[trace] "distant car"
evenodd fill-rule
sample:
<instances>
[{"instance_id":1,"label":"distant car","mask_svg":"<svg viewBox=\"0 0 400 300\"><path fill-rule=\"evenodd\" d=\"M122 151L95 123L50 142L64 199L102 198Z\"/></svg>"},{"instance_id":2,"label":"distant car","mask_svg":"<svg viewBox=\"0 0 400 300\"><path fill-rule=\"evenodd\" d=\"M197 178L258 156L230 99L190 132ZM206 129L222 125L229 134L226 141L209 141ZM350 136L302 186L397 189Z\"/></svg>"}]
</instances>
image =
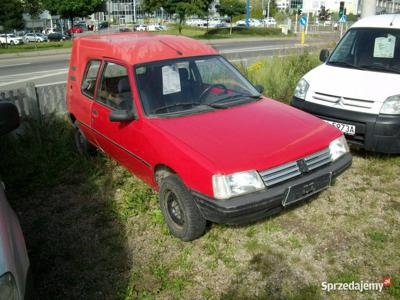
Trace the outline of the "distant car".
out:
<instances>
[{"instance_id":1,"label":"distant car","mask_svg":"<svg viewBox=\"0 0 400 300\"><path fill-rule=\"evenodd\" d=\"M108 22L101 22L100 24L99 22L98 28L101 29L108 28L109 26Z\"/></svg>"},{"instance_id":2,"label":"distant car","mask_svg":"<svg viewBox=\"0 0 400 300\"><path fill-rule=\"evenodd\" d=\"M48 37L40 33L28 33L24 35L24 38L25 42L29 43L30 42L46 42L48 41Z\"/></svg>"},{"instance_id":3,"label":"distant car","mask_svg":"<svg viewBox=\"0 0 400 300\"><path fill-rule=\"evenodd\" d=\"M121 28L120 27L119 32L130 32L133 31L129 28Z\"/></svg>"},{"instance_id":4,"label":"distant car","mask_svg":"<svg viewBox=\"0 0 400 300\"><path fill-rule=\"evenodd\" d=\"M266 18L262 20L263 25L269 26L271 25L273 26L277 24L276 20L272 17L268 17L270 18Z\"/></svg>"},{"instance_id":5,"label":"distant car","mask_svg":"<svg viewBox=\"0 0 400 300\"><path fill-rule=\"evenodd\" d=\"M13 34L1 34L0 37L0 44L16 45L23 44L24 42L23 38L17 36Z\"/></svg>"},{"instance_id":6,"label":"distant car","mask_svg":"<svg viewBox=\"0 0 400 300\"><path fill-rule=\"evenodd\" d=\"M0 181L0 299L26 299L29 292L27 291L30 284L30 278L29 273L30 264L23 235L18 218L8 202L4 190L4 184ZM3 102L0 105L0 135L4 135L19 126L19 116L18 111L14 104Z\"/></svg>"},{"instance_id":7,"label":"distant car","mask_svg":"<svg viewBox=\"0 0 400 300\"><path fill-rule=\"evenodd\" d=\"M63 34L59 32L55 32L53 33L52 33L48 35L48 39L51 41L62 41L69 40L70 38L70 36Z\"/></svg>"},{"instance_id":8,"label":"distant car","mask_svg":"<svg viewBox=\"0 0 400 300\"><path fill-rule=\"evenodd\" d=\"M72 35L70 34L77 33L83 33L84 31L82 27L75 26L67 30L67 34Z\"/></svg>"},{"instance_id":9,"label":"distant car","mask_svg":"<svg viewBox=\"0 0 400 300\"><path fill-rule=\"evenodd\" d=\"M249 26L252 27L259 27L263 25L263 24L260 20L256 19L249 19ZM236 27L246 27L246 20L244 19L245 20L240 20L236 22Z\"/></svg>"},{"instance_id":10,"label":"distant car","mask_svg":"<svg viewBox=\"0 0 400 300\"><path fill-rule=\"evenodd\" d=\"M139 24L134 26L134 31L147 31L147 26L142 24Z\"/></svg>"}]
</instances>

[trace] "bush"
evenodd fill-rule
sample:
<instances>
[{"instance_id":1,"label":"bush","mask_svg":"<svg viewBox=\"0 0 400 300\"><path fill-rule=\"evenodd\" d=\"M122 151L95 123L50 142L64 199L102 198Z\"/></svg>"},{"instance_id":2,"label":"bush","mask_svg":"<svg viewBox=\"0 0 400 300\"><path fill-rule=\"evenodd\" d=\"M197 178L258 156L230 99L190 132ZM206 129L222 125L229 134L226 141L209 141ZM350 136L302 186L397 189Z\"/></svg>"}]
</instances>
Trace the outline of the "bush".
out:
<instances>
[{"instance_id":1,"label":"bush","mask_svg":"<svg viewBox=\"0 0 400 300\"><path fill-rule=\"evenodd\" d=\"M238 35L247 35L268 36L272 36L281 35L281 29L279 28L260 28L262 27L256 28L232 27L232 33ZM214 28L207 31L209 32L205 34L205 37L209 36L218 35L229 35L230 31L230 28Z\"/></svg>"},{"instance_id":2,"label":"bush","mask_svg":"<svg viewBox=\"0 0 400 300\"><path fill-rule=\"evenodd\" d=\"M306 53L297 56L287 56L281 57L275 56L262 61L257 62L251 65L247 68L240 66L239 68L250 80L254 84L258 84L263 85L265 89L264 94L269 97L278 100L288 103L293 94L294 89L299 79L310 70L318 65L319 61L317 56Z\"/></svg>"}]
</instances>

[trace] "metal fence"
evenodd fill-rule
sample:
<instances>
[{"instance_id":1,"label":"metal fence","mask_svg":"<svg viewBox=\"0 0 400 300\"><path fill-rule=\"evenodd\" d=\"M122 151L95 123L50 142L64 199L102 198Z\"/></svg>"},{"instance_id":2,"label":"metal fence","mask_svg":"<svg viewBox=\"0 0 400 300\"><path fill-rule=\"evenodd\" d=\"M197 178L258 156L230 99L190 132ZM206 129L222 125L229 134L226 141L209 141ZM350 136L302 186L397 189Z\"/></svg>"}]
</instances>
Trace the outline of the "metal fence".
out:
<instances>
[{"instance_id":1,"label":"metal fence","mask_svg":"<svg viewBox=\"0 0 400 300\"><path fill-rule=\"evenodd\" d=\"M62 114L66 113L66 83L43 86L35 86L34 83L30 82L23 88L14 89L12 90L0 91L0 101L6 101L14 103L17 107L20 113L21 119L30 118L39 119L46 115L55 114Z\"/></svg>"}]
</instances>

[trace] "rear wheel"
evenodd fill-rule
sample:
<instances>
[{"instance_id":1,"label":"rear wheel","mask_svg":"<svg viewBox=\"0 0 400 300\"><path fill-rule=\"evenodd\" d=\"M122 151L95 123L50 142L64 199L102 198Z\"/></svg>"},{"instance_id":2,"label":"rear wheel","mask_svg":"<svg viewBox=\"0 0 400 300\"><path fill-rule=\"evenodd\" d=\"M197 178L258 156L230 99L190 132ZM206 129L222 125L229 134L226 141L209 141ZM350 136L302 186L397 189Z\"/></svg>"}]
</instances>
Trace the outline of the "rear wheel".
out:
<instances>
[{"instance_id":1,"label":"rear wheel","mask_svg":"<svg viewBox=\"0 0 400 300\"><path fill-rule=\"evenodd\" d=\"M159 197L160 206L167 224L172 234L180 239L184 241L190 241L198 238L205 233L206 225L206 220L204 219L194 201L192 196L184 184L177 175L171 175L163 179L160 186Z\"/></svg>"},{"instance_id":2,"label":"rear wheel","mask_svg":"<svg viewBox=\"0 0 400 300\"><path fill-rule=\"evenodd\" d=\"M78 127L76 127L75 136L74 135L75 140L75 144L78 151L81 155L88 156L95 156L97 153L97 149L87 140L85 136L82 132Z\"/></svg>"}]
</instances>

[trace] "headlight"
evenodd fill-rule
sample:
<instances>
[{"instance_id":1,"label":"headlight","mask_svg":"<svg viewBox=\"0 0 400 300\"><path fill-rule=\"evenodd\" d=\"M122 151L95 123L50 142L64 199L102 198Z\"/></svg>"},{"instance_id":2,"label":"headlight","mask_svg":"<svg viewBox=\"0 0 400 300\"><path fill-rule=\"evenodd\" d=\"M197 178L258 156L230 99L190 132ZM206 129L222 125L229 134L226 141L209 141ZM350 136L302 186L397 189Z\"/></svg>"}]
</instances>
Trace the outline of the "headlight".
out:
<instances>
[{"instance_id":1,"label":"headlight","mask_svg":"<svg viewBox=\"0 0 400 300\"><path fill-rule=\"evenodd\" d=\"M18 292L14 278L11 273L6 273L0 277L0 299L17 300L18 298Z\"/></svg>"},{"instance_id":2,"label":"headlight","mask_svg":"<svg viewBox=\"0 0 400 300\"><path fill-rule=\"evenodd\" d=\"M400 95L393 95L395 96L388 97L385 101L380 111L381 114L400 114Z\"/></svg>"},{"instance_id":3,"label":"headlight","mask_svg":"<svg viewBox=\"0 0 400 300\"><path fill-rule=\"evenodd\" d=\"M342 134L342 136L332 141L329 146L332 160L333 161L337 160L339 158L346 153L350 152L349 151L349 148L345 138Z\"/></svg>"},{"instance_id":4,"label":"headlight","mask_svg":"<svg viewBox=\"0 0 400 300\"><path fill-rule=\"evenodd\" d=\"M214 197L218 199L227 199L232 197L257 191L266 188L260 176L255 170L250 171L240 172L228 175L213 175L212 182L213 180L213 185Z\"/></svg>"},{"instance_id":5,"label":"headlight","mask_svg":"<svg viewBox=\"0 0 400 300\"><path fill-rule=\"evenodd\" d=\"M294 92L294 96L304 100L306 97L306 96L309 86L308 82L304 79L303 78L298 81L300 82L298 82Z\"/></svg>"}]
</instances>

